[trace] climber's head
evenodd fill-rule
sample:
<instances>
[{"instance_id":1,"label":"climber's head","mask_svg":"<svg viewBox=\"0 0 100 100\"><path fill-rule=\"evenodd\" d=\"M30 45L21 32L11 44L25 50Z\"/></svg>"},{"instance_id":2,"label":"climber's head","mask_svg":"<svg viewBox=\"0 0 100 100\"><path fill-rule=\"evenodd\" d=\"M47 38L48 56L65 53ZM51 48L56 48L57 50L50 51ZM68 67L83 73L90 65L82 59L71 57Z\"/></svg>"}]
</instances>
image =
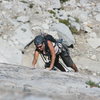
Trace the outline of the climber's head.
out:
<instances>
[{"instance_id":1,"label":"climber's head","mask_svg":"<svg viewBox=\"0 0 100 100\"><path fill-rule=\"evenodd\" d=\"M42 50L43 49L44 37L41 35L39 35L35 37L34 42L34 43L37 48L37 49Z\"/></svg>"}]
</instances>

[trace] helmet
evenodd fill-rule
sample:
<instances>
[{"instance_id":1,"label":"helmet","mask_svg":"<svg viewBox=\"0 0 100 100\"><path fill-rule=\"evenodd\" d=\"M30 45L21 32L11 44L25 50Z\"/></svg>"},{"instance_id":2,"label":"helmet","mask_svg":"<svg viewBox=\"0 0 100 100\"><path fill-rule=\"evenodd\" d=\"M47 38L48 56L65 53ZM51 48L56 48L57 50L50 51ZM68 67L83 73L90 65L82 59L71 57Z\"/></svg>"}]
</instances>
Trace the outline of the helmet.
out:
<instances>
[{"instance_id":1,"label":"helmet","mask_svg":"<svg viewBox=\"0 0 100 100\"><path fill-rule=\"evenodd\" d=\"M44 37L41 35L39 35L35 37L34 42L35 45L43 44L44 40Z\"/></svg>"}]
</instances>

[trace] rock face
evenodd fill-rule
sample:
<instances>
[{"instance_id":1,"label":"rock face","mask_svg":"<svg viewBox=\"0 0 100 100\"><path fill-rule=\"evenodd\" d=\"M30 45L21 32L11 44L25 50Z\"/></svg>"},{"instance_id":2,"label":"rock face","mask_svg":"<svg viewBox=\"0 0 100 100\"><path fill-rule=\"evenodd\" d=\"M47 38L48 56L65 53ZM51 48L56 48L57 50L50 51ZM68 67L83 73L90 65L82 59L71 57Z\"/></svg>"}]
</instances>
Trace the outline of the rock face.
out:
<instances>
[{"instance_id":1,"label":"rock face","mask_svg":"<svg viewBox=\"0 0 100 100\"><path fill-rule=\"evenodd\" d=\"M96 38L92 39L91 38L87 40L90 45L94 48L96 48L100 47L100 38Z\"/></svg>"},{"instance_id":2,"label":"rock face","mask_svg":"<svg viewBox=\"0 0 100 100\"><path fill-rule=\"evenodd\" d=\"M57 31L58 33L59 38L64 40L67 45L70 46L71 44L75 44L75 40L73 36L71 31L70 30L65 24L60 23L58 24L54 24L52 27L52 29Z\"/></svg>"},{"instance_id":3,"label":"rock face","mask_svg":"<svg viewBox=\"0 0 100 100\"><path fill-rule=\"evenodd\" d=\"M0 64L0 99L5 100L34 100L32 99L39 100L74 100L100 100L100 88L90 88L84 83L89 80L92 80L96 82L100 82L100 25L100 0L69 0L63 3L59 2L62 0L0 0L0 63L6 63L4 64ZM51 71L51 72L45 70L41 71L44 67L44 62L40 56L37 65L37 69L32 70L32 63L33 55L35 48L33 42L29 47L25 48L27 44L28 44L34 39L36 35L42 33L47 33L53 35L57 39L62 38L62 36L68 45L74 43L74 49L70 49L70 53L73 60L79 69L80 73L75 74L71 72L69 73L64 73ZM55 25L53 31L51 28L52 25ZM9 64L16 64L14 65L7 65ZM16 66L20 64L22 66Z\"/></svg>"},{"instance_id":4,"label":"rock face","mask_svg":"<svg viewBox=\"0 0 100 100\"><path fill-rule=\"evenodd\" d=\"M15 100L13 99L20 100L57 100L94 100L99 100L100 98L100 89L95 87L91 88L88 86L87 86L85 82L86 82L89 80L96 81L94 82L98 82L100 81L100 77L99 76L85 75L78 73L72 73L70 72L68 73L52 71L51 72L49 71L38 69L31 69L27 67L23 66L19 66L3 64L0 64L0 94L3 94L1 95L0 96L1 100ZM6 94L7 96L7 97L5 96Z\"/></svg>"},{"instance_id":5,"label":"rock face","mask_svg":"<svg viewBox=\"0 0 100 100\"><path fill-rule=\"evenodd\" d=\"M60 2L60 0L55 0L51 1L53 0L47 0L49 1L45 0L40 1L42 0L33 0L34 2L42 6L43 7L47 7L47 9L60 8L61 7Z\"/></svg>"},{"instance_id":6,"label":"rock face","mask_svg":"<svg viewBox=\"0 0 100 100\"><path fill-rule=\"evenodd\" d=\"M34 36L31 31L30 25L28 24L24 24L20 26L19 26L17 30L15 30L15 34L10 38L11 42L12 40L14 44L15 42L15 46L18 47L18 48L23 50L26 45L31 41L33 40Z\"/></svg>"},{"instance_id":7,"label":"rock face","mask_svg":"<svg viewBox=\"0 0 100 100\"><path fill-rule=\"evenodd\" d=\"M100 14L99 14L95 16L96 20L99 21L100 21Z\"/></svg>"},{"instance_id":8,"label":"rock face","mask_svg":"<svg viewBox=\"0 0 100 100\"><path fill-rule=\"evenodd\" d=\"M14 47L10 46L7 42L1 39L0 40L0 44L1 42L0 47L0 63L5 63L16 64L21 65L22 55L21 51L20 51Z\"/></svg>"},{"instance_id":9,"label":"rock face","mask_svg":"<svg viewBox=\"0 0 100 100\"><path fill-rule=\"evenodd\" d=\"M0 17L0 38L6 42L5 44L9 44L9 48L14 48L15 53L13 53L14 60L13 63L18 64L32 66L31 63L33 56L32 56L35 49L33 45L30 47L24 50L25 46L33 40L35 36L41 33L41 32L45 32L52 35L56 38L64 38L64 41L66 41L68 45L73 44L75 44L75 49L71 51L73 56L73 57L77 58L78 56L83 57L90 58L90 60L93 55L96 55L96 59L91 59L97 61L97 63L100 62L100 47L99 49L100 43L100 28L99 14L100 10L100 2L97 1L99 0L92 1L94 0L70 0L63 3L60 2L60 0L28 0L30 1L24 0L1 0L0 3L0 12L1 10ZM3 52L1 56L2 56L2 60L1 61L5 63L5 61L12 64L12 60L6 60L7 56L8 55L5 56L4 52ZM7 48L7 52L10 56L12 50ZM50 28L54 24L59 26L55 26L55 31ZM60 23L59 19L66 21L67 22ZM76 32L80 33L80 36L74 34L72 34ZM0 48L3 48L3 51L5 51L6 51L6 48L4 48L0 46ZM41 64L41 60L39 60L38 65L40 65ZM84 52L86 54L81 53L80 51ZM17 50L18 51L18 55L16 55ZM11 57L7 57L12 59L12 54ZM78 61L78 66L80 66ZM81 34L83 34L82 38Z\"/></svg>"}]
</instances>

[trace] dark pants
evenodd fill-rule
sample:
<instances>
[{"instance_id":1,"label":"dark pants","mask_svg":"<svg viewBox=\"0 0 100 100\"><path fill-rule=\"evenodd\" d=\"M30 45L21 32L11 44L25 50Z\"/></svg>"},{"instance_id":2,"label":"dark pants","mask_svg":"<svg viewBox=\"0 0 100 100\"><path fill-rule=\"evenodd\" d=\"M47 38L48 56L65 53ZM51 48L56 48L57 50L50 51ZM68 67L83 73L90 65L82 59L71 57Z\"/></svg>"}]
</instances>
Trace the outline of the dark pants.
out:
<instances>
[{"instance_id":1,"label":"dark pants","mask_svg":"<svg viewBox=\"0 0 100 100\"><path fill-rule=\"evenodd\" d=\"M53 69L51 70L55 70L55 66L56 67L60 70L64 72L66 71L63 66L59 63L59 55L56 55L56 57ZM52 62L48 62L46 63L45 64L45 68L46 68L50 67L50 63ZM50 58L51 58L51 57L50 56Z\"/></svg>"},{"instance_id":2,"label":"dark pants","mask_svg":"<svg viewBox=\"0 0 100 100\"><path fill-rule=\"evenodd\" d=\"M71 67L72 68L74 63L73 62L69 54L68 48L63 48L61 53L58 55L56 55L56 57L54 65L56 67L60 70L64 72L66 71L64 67L59 63L59 58L60 56L66 66L67 67ZM49 67L50 66L50 62L46 64L45 67ZM50 57L51 59L51 56Z\"/></svg>"},{"instance_id":3,"label":"dark pants","mask_svg":"<svg viewBox=\"0 0 100 100\"><path fill-rule=\"evenodd\" d=\"M63 66L59 63L59 55L56 56L56 57L54 66L58 68L60 70L64 72L66 71Z\"/></svg>"},{"instance_id":4,"label":"dark pants","mask_svg":"<svg viewBox=\"0 0 100 100\"><path fill-rule=\"evenodd\" d=\"M56 66L59 70L64 71L65 71L64 67L59 63L59 56L60 56L67 68L68 67L72 67L73 63L74 64L70 56L68 51L64 50L66 51L64 51L58 55L57 54L54 66Z\"/></svg>"}]
</instances>

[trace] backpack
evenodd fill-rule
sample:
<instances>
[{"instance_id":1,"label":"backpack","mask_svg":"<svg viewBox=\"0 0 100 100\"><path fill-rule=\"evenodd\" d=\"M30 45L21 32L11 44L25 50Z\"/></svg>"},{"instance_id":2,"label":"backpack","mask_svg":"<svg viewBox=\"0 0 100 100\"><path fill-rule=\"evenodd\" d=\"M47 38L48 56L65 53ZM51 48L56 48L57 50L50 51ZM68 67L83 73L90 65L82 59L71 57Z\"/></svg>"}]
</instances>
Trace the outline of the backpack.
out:
<instances>
[{"instance_id":1,"label":"backpack","mask_svg":"<svg viewBox=\"0 0 100 100\"><path fill-rule=\"evenodd\" d=\"M42 34L41 34L44 38L45 49L46 53L47 51L49 56L50 53L47 41L49 40L50 41L54 43L56 43L57 42L55 38L53 36L46 33Z\"/></svg>"},{"instance_id":2,"label":"backpack","mask_svg":"<svg viewBox=\"0 0 100 100\"><path fill-rule=\"evenodd\" d=\"M45 34L40 34L44 37L45 41L47 40L50 40L52 42L56 42L56 39L51 35L44 33Z\"/></svg>"},{"instance_id":3,"label":"backpack","mask_svg":"<svg viewBox=\"0 0 100 100\"><path fill-rule=\"evenodd\" d=\"M74 48L74 45L72 43L69 47L63 40L64 39L55 39L53 36L46 33L43 34L43 33L40 35L44 36L45 40L50 40L52 42L56 43L56 42L64 44L62 45L67 48L67 47L70 48Z\"/></svg>"}]
</instances>

